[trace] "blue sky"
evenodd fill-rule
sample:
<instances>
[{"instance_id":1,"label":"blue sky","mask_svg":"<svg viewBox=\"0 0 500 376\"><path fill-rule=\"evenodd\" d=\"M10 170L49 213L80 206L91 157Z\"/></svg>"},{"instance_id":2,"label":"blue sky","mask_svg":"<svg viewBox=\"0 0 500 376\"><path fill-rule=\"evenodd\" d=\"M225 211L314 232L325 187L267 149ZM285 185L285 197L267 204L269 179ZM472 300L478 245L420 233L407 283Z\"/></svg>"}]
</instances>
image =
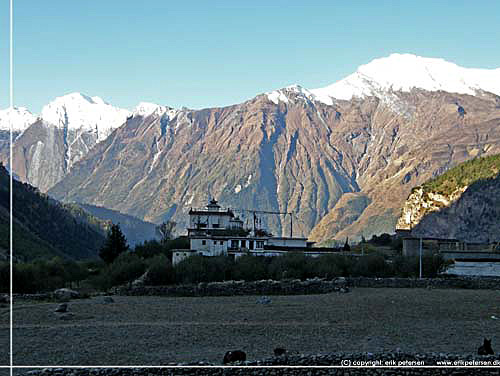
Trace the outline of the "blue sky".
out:
<instances>
[{"instance_id":1,"label":"blue sky","mask_svg":"<svg viewBox=\"0 0 500 376\"><path fill-rule=\"evenodd\" d=\"M80 0L14 0L15 56L15 104L39 113L42 106L57 96L76 91L99 96L117 106L132 108L140 101L150 101L175 107L201 108L239 103L260 93L296 83L311 88L326 86L355 71L358 66L393 52L407 52L429 57L441 57L466 67L500 68L500 1L281 1L255 1ZM8 0L0 4L0 108L8 107Z\"/></svg>"}]
</instances>

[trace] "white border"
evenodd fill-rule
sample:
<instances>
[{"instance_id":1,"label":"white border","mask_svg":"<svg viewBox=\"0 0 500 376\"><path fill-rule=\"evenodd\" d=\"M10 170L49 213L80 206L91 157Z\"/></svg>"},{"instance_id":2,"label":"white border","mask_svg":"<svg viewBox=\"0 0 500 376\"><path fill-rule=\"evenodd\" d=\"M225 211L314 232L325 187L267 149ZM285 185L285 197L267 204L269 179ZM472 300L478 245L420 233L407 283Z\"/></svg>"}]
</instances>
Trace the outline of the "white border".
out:
<instances>
[{"instance_id":1,"label":"white border","mask_svg":"<svg viewBox=\"0 0 500 376\"><path fill-rule=\"evenodd\" d=\"M271 366L267 365L257 366L205 366L201 365L185 366L173 366L165 365L153 366L113 365L97 366L89 365L83 366L79 365L67 366L56 365L32 366L27 365L23 366L14 366L13 359L13 125L10 121L10 153L9 158L10 170L9 179L10 189L9 193L10 199L10 239L9 243L10 247L10 348L9 354L10 364L7 366L0 365L0 369L10 368L10 376L13 376L13 369L43 369L47 368L78 369L106 369L110 368L121 369L154 369L167 368L176 369L180 368L205 369L217 368L254 369L281 369L285 368L304 369L328 369L371 368L385 368L389 369L396 368L400 369L409 368L498 368L498 366L490 365L492 366L382 366L378 367L370 366L294 366L290 365L284 366ZM9 108L14 109L13 72L13 0L9 0L9 23L10 27L9 34Z\"/></svg>"},{"instance_id":2,"label":"white border","mask_svg":"<svg viewBox=\"0 0 500 376\"><path fill-rule=\"evenodd\" d=\"M9 233L10 238L9 242L10 252L10 301L10 321L9 340L10 376L13 376L13 298L13 123L10 122L9 162L10 166L9 183L10 214ZM13 93L13 0L9 0L9 5L9 81L9 99L10 109L12 110L14 106Z\"/></svg>"}]
</instances>

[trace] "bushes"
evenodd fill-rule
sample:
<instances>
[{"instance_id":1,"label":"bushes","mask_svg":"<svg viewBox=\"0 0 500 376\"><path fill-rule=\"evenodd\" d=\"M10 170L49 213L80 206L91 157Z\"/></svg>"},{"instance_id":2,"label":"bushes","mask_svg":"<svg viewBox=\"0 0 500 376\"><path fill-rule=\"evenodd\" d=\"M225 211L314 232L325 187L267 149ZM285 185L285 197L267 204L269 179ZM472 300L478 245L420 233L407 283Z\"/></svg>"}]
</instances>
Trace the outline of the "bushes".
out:
<instances>
[{"instance_id":1,"label":"bushes","mask_svg":"<svg viewBox=\"0 0 500 376\"><path fill-rule=\"evenodd\" d=\"M58 257L55 257L50 260L38 260L31 263L17 263L13 265L13 289L14 293L33 293L50 291L64 286L73 287L73 283L77 285L89 275L88 271L84 264L73 261L64 260ZM9 264L6 263L0 267L0 285L2 290L8 289L9 283L8 279L9 271Z\"/></svg>"},{"instance_id":2,"label":"bushes","mask_svg":"<svg viewBox=\"0 0 500 376\"><path fill-rule=\"evenodd\" d=\"M248 255L237 258L234 265L234 269L232 274L234 279L238 280L242 280L251 281L260 280L268 278L268 266L271 261L269 257L257 257Z\"/></svg>"},{"instance_id":3,"label":"bushes","mask_svg":"<svg viewBox=\"0 0 500 376\"><path fill-rule=\"evenodd\" d=\"M232 269L234 262L231 258L226 256L204 257L199 255L195 255L185 259L175 266L175 279L176 283L192 283L207 282L220 281L232 279Z\"/></svg>"},{"instance_id":4,"label":"bushes","mask_svg":"<svg viewBox=\"0 0 500 376\"><path fill-rule=\"evenodd\" d=\"M91 285L100 290L106 290L114 286L129 283L141 276L146 270L146 264L144 260L135 254L129 253L124 253L117 257L115 261L103 268L99 274L91 279Z\"/></svg>"},{"instance_id":5,"label":"bushes","mask_svg":"<svg viewBox=\"0 0 500 376\"><path fill-rule=\"evenodd\" d=\"M175 272L170 261L167 256L163 255L159 255L155 257L148 260L148 270L145 282L148 285L167 285L175 283Z\"/></svg>"},{"instance_id":6,"label":"bushes","mask_svg":"<svg viewBox=\"0 0 500 376\"><path fill-rule=\"evenodd\" d=\"M385 277L389 276L393 274L390 265L386 261L383 255L377 254L370 254L370 255L358 258L354 264L352 270L352 274L356 276L369 277Z\"/></svg>"},{"instance_id":7,"label":"bushes","mask_svg":"<svg viewBox=\"0 0 500 376\"><path fill-rule=\"evenodd\" d=\"M79 285L82 280L86 279L86 284L98 290L107 290L111 287L130 283L148 271L144 282L149 285L183 284L232 280L241 280L252 281L266 279L302 279L318 277L330 279L341 276L348 277L419 277L419 257L407 257L399 256L389 261L381 254L374 253L364 256L349 256L334 254L329 254L314 258L297 252L275 257L254 256L246 255L235 260L229 256L205 257L198 255L185 259L174 267L166 254L162 253L149 257L142 257L137 253L129 252L120 255L115 261L108 265L101 261L78 263L57 258L47 261L38 261L30 264L14 264L14 293L34 293L50 291L65 286ZM424 255L423 260L423 277L435 277L445 270L449 263L444 261L440 255ZM0 291L7 292L9 287L9 263L0 263Z\"/></svg>"},{"instance_id":8,"label":"bushes","mask_svg":"<svg viewBox=\"0 0 500 376\"><path fill-rule=\"evenodd\" d=\"M10 266L9 262L0 262L0 293L6 293L10 291Z\"/></svg>"},{"instance_id":9,"label":"bushes","mask_svg":"<svg viewBox=\"0 0 500 376\"><path fill-rule=\"evenodd\" d=\"M167 240L162 243L156 240L145 241L143 244L139 244L135 246L134 252L139 256L144 258L148 258L157 256L161 254L166 254L171 260L170 251L173 249L189 249L190 245L189 240L185 237L177 237L179 238Z\"/></svg>"},{"instance_id":10,"label":"bushes","mask_svg":"<svg viewBox=\"0 0 500 376\"><path fill-rule=\"evenodd\" d=\"M420 262L418 256L412 257L399 256L394 259L392 266L393 274L399 277L418 277L420 272ZM424 255L422 258L422 276L426 278L434 278L445 271L452 262L444 260L440 254L433 255Z\"/></svg>"}]
</instances>

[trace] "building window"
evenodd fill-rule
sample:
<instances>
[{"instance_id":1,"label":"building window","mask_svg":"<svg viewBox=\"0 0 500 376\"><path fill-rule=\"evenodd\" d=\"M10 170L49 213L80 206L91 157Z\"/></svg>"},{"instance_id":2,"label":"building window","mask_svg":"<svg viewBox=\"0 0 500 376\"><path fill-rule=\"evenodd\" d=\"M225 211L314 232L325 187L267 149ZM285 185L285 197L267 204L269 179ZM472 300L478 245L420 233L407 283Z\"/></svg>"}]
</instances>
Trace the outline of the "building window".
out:
<instances>
[{"instance_id":1,"label":"building window","mask_svg":"<svg viewBox=\"0 0 500 376\"><path fill-rule=\"evenodd\" d=\"M262 241L256 241L256 248L261 249L264 247L264 242Z\"/></svg>"},{"instance_id":2,"label":"building window","mask_svg":"<svg viewBox=\"0 0 500 376\"><path fill-rule=\"evenodd\" d=\"M212 227L214 228L218 228L221 226L218 224L212 224Z\"/></svg>"},{"instance_id":3,"label":"building window","mask_svg":"<svg viewBox=\"0 0 500 376\"><path fill-rule=\"evenodd\" d=\"M214 240L213 243L215 246L217 243L217 241Z\"/></svg>"},{"instance_id":4,"label":"building window","mask_svg":"<svg viewBox=\"0 0 500 376\"><path fill-rule=\"evenodd\" d=\"M238 240L231 240L231 248L238 248L238 242L239 244Z\"/></svg>"},{"instance_id":5,"label":"building window","mask_svg":"<svg viewBox=\"0 0 500 376\"><path fill-rule=\"evenodd\" d=\"M202 245L206 245L206 240L202 240Z\"/></svg>"},{"instance_id":6,"label":"building window","mask_svg":"<svg viewBox=\"0 0 500 376\"><path fill-rule=\"evenodd\" d=\"M222 241L220 241L220 245L223 245L225 243Z\"/></svg>"}]
</instances>

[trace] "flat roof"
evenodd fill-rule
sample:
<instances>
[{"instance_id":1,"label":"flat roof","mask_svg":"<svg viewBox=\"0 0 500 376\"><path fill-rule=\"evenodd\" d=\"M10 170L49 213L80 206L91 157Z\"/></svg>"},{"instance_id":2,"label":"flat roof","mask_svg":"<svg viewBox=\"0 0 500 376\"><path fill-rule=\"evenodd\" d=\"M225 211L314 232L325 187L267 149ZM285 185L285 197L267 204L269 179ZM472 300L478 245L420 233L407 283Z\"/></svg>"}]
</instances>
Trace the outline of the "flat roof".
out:
<instances>
[{"instance_id":1,"label":"flat roof","mask_svg":"<svg viewBox=\"0 0 500 376\"><path fill-rule=\"evenodd\" d=\"M291 237L272 237L269 239L284 240L303 240L307 241L307 238Z\"/></svg>"}]
</instances>

